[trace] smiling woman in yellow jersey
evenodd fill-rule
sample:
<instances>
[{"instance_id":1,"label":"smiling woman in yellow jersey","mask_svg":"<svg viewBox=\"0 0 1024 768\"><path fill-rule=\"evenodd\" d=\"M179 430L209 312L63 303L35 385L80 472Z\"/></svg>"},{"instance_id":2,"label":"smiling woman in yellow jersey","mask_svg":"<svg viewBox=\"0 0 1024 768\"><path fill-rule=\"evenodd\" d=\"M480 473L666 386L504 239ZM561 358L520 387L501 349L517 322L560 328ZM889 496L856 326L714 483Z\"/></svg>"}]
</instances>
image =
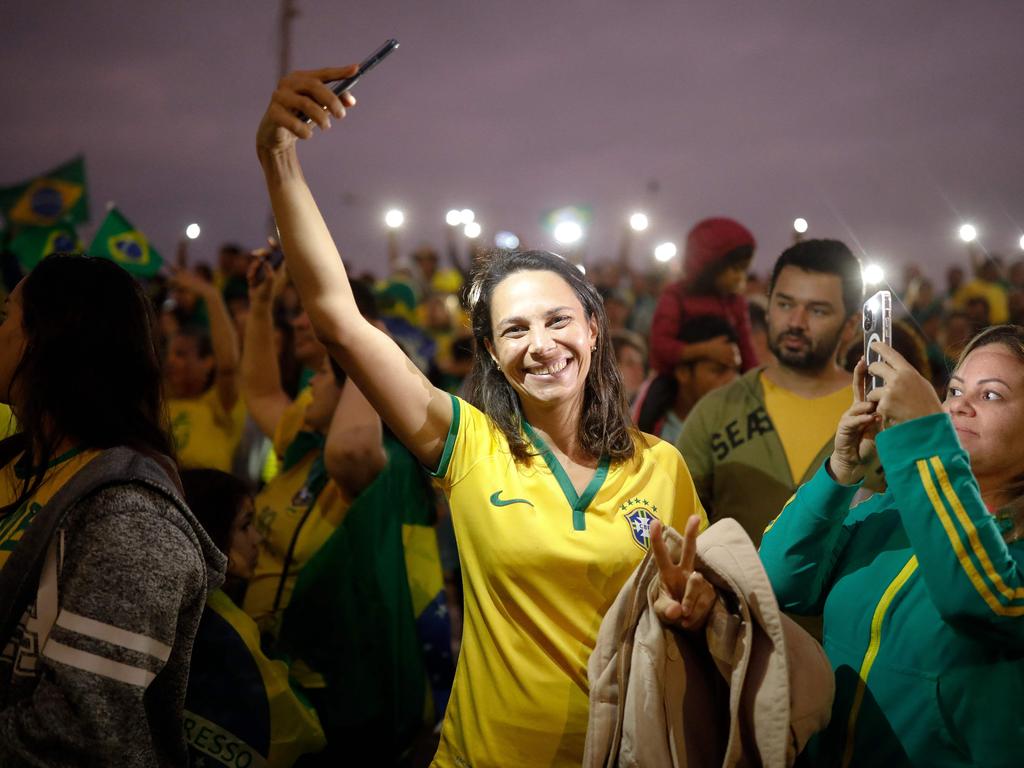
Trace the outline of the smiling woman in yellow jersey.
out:
<instances>
[{"instance_id":1,"label":"smiling woman in yellow jersey","mask_svg":"<svg viewBox=\"0 0 1024 768\"><path fill-rule=\"evenodd\" d=\"M469 403L433 387L391 339L360 317L340 256L302 176L295 148L296 139L312 137L312 130L295 115L301 110L323 129L355 102L348 94L337 97L323 83L352 74L352 67L289 74L277 90L258 130L257 145L290 273L317 335L397 436L424 465L434 470L450 499L463 565L466 608L463 648L435 762L438 766L570 766L582 761L587 714L586 663L604 613L651 543L649 528L656 519L680 528L693 516L702 527L707 522L681 457L674 448L632 428L600 297L575 266L550 252L497 253L480 260L468 293L477 347ZM661 620L688 629L701 628L716 593L699 575L666 563L661 588L669 606Z\"/></svg>"}]
</instances>

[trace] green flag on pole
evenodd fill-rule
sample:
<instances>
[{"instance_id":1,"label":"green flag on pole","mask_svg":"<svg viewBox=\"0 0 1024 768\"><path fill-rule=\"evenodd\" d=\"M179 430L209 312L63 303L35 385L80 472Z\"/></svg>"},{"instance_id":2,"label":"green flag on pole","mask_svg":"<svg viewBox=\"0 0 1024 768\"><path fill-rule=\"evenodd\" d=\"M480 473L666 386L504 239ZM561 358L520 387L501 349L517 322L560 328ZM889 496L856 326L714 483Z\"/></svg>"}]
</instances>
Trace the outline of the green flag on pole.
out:
<instances>
[{"instance_id":1,"label":"green flag on pole","mask_svg":"<svg viewBox=\"0 0 1024 768\"><path fill-rule=\"evenodd\" d=\"M19 228L10 240L8 247L17 257L19 263L24 272L29 272L44 258L52 253L82 251L82 244L73 226L65 223L52 227L40 227L28 226Z\"/></svg>"},{"instance_id":2,"label":"green flag on pole","mask_svg":"<svg viewBox=\"0 0 1024 768\"><path fill-rule=\"evenodd\" d=\"M111 207L96 233L88 251L89 255L111 259L132 274L141 277L150 277L156 274L164 262L159 253L152 247L144 234L133 226L116 207Z\"/></svg>"},{"instance_id":3,"label":"green flag on pole","mask_svg":"<svg viewBox=\"0 0 1024 768\"><path fill-rule=\"evenodd\" d=\"M0 210L10 226L15 224L42 227L53 226L65 221L73 224L87 221L89 216L84 157L79 156L37 177L13 186L0 188Z\"/></svg>"}]
</instances>

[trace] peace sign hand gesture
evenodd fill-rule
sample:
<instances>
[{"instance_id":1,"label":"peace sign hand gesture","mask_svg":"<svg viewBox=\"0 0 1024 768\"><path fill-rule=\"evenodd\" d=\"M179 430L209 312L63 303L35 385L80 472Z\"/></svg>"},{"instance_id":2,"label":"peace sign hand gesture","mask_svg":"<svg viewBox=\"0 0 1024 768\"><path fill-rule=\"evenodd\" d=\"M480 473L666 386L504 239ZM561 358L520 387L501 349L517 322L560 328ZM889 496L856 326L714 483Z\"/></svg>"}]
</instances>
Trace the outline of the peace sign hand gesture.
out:
<instances>
[{"instance_id":1,"label":"peace sign hand gesture","mask_svg":"<svg viewBox=\"0 0 1024 768\"><path fill-rule=\"evenodd\" d=\"M659 593L654 605L656 614L663 625L678 627L690 631L703 630L716 600L716 589L695 569L696 543L700 521L694 514L687 521L683 537L681 560L676 563L668 551L660 521L652 521L650 532L651 545L660 576Z\"/></svg>"}]
</instances>

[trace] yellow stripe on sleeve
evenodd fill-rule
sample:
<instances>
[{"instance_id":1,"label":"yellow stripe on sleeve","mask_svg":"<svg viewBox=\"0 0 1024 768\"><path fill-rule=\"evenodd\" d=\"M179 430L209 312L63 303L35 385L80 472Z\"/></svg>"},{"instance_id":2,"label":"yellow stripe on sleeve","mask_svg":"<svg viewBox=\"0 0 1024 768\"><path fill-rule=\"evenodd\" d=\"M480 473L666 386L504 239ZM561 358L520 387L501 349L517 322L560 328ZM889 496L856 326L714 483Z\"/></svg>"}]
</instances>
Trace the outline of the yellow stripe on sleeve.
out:
<instances>
[{"instance_id":1,"label":"yellow stripe on sleeve","mask_svg":"<svg viewBox=\"0 0 1024 768\"><path fill-rule=\"evenodd\" d=\"M764 533L766 533L770 530L785 511L787 507L791 504L796 497L796 493L794 493L784 505L777 516L771 520L764 530Z\"/></svg>"},{"instance_id":2,"label":"yellow stripe on sleeve","mask_svg":"<svg viewBox=\"0 0 1024 768\"><path fill-rule=\"evenodd\" d=\"M956 556L968 578L979 594L995 614L1003 616L1024 616L1024 606L1008 607L1003 605L986 583L970 559L949 515L946 511L930 473L927 461L922 459L916 462L923 487L945 531Z\"/></svg>"},{"instance_id":3,"label":"yellow stripe on sleeve","mask_svg":"<svg viewBox=\"0 0 1024 768\"><path fill-rule=\"evenodd\" d=\"M932 457L931 464L945 496L961 525L967 534L968 540L986 575L1000 593L1008 600L1016 600L1024 598L1024 588L1013 589L1007 585L996 571L990 559L986 550L980 541L976 527L968 515L952 486L942 463L938 457Z\"/></svg>"}]
</instances>

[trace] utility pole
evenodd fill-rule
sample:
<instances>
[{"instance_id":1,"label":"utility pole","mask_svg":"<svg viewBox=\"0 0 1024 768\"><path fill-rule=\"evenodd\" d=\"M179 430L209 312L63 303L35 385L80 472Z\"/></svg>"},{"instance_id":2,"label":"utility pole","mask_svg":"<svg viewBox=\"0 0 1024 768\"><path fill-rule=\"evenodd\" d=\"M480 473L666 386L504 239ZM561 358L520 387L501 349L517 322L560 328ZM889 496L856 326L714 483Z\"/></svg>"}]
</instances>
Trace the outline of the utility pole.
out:
<instances>
[{"instance_id":1,"label":"utility pole","mask_svg":"<svg viewBox=\"0 0 1024 768\"><path fill-rule=\"evenodd\" d=\"M280 11L278 21L278 78L283 78L291 69L290 55L291 47L291 23L299 14L296 4L296 0L281 0ZM279 242L278 232L272 211L268 210L266 234Z\"/></svg>"}]
</instances>

